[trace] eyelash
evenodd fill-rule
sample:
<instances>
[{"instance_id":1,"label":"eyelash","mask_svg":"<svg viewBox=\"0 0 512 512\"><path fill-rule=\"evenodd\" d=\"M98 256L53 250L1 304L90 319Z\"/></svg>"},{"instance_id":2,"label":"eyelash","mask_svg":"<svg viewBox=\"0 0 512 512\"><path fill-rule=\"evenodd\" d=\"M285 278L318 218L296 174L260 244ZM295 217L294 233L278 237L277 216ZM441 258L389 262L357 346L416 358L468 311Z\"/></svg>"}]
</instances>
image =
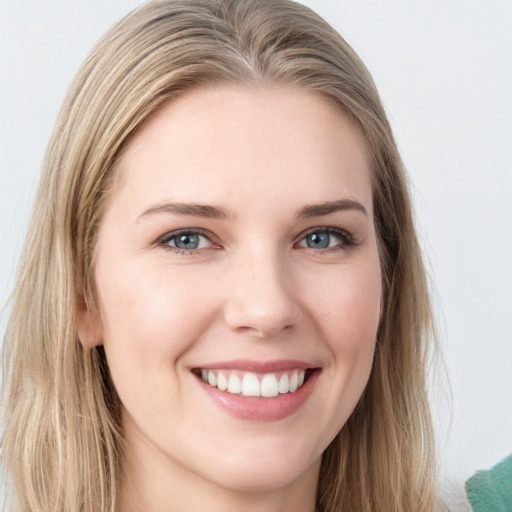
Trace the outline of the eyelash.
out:
<instances>
[{"instance_id":1,"label":"eyelash","mask_svg":"<svg viewBox=\"0 0 512 512\"><path fill-rule=\"evenodd\" d=\"M215 245L212 239L212 234L202 229L196 228L188 228L167 233L158 240L156 245L160 246L177 254L184 255L192 255L197 253L204 248L190 249L183 249L169 245L172 240L176 240L180 236L187 236L185 235L195 236L199 235L201 237L206 238L214 247Z\"/></svg>"},{"instance_id":2,"label":"eyelash","mask_svg":"<svg viewBox=\"0 0 512 512\"><path fill-rule=\"evenodd\" d=\"M341 243L331 247L324 248L320 248L305 247L311 249L315 252L322 254L326 252L334 252L347 250L357 245L352 235L348 232L339 228L327 227L314 227L301 234L294 243L294 247L304 247L299 245L302 242L311 234L326 234L330 236L334 236L339 239ZM194 255L201 251L205 247L201 247L194 249L183 249L169 245L174 240L181 236L199 236L207 239L214 248L220 248L220 246L215 247L215 243L212 240L212 233L198 228L188 228L170 232L161 237L157 240L156 245L179 255Z\"/></svg>"},{"instance_id":3,"label":"eyelash","mask_svg":"<svg viewBox=\"0 0 512 512\"><path fill-rule=\"evenodd\" d=\"M296 246L307 238L306 237L312 234L326 234L332 236L334 236L342 242L334 246L321 249L311 249L322 254L326 252L330 252L345 251L357 245L352 235L348 232L342 229L331 227L314 227L301 234L299 240L293 245Z\"/></svg>"}]
</instances>

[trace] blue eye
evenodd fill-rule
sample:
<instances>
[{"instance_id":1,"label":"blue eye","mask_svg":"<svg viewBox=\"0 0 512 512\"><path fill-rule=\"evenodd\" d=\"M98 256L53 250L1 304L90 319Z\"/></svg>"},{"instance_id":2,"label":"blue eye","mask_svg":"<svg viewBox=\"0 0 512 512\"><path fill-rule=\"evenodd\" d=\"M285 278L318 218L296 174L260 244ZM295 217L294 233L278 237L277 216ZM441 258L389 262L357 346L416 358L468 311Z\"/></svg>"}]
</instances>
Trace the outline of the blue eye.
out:
<instances>
[{"instance_id":1,"label":"blue eye","mask_svg":"<svg viewBox=\"0 0 512 512\"><path fill-rule=\"evenodd\" d=\"M168 233L159 240L159 245L185 252L190 252L201 249L212 247L212 243L208 237L197 231L187 230L180 230L180 231Z\"/></svg>"},{"instance_id":2,"label":"blue eye","mask_svg":"<svg viewBox=\"0 0 512 512\"><path fill-rule=\"evenodd\" d=\"M174 243L177 248L185 250L193 250L198 248L200 243L200 236L196 234L183 234L178 236L174 238Z\"/></svg>"},{"instance_id":3,"label":"blue eye","mask_svg":"<svg viewBox=\"0 0 512 512\"><path fill-rule=\"evenodd\" d=\"M318 249L324 249L329 247L331 242L331 235L328 233L309 233L305 238L306 243L308 247Z\"/></svg>"},{"instance_id":4,"label":"blue eye","mask_svg":"<svg viewBox=\"0 0 512 512\"><path fill-rule=\"evenodd\" d=\"M350 236L350 235L342 230L331 228L321 228L308 232L299 242L297 246L320 250L331 249L343 249L355 244Z\"/></svg>"}]
</instances>

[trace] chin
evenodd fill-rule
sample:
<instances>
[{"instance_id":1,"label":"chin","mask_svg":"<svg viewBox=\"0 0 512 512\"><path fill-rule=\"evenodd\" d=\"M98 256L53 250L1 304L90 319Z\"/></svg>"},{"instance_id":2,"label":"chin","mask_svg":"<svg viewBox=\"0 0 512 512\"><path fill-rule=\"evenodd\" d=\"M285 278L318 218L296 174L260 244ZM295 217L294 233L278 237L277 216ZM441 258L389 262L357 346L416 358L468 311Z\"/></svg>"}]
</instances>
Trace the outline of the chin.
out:
<instances>
[{"instance_id":1,"label":"chin","mask_svg":"<svg viewBox=\"0 0 512 512\"><path fill-rule=\"evenodd\" d=\"M294 468L280 468L282 467L260 468L256 469L252 468L243 469L239 467L232 471L228 471L222 475L216 475L214 482L222 487L236 492L253 494L258 494L275 491L290 486L305 477L305 473L309 473L309 471L303 472L299 472Z\"/></svg>"},{"instance_id":2,"label":"chin","mask_svg":"<svg viewBox=\"0 0 512 512\"><path fill-rule=\"evenodd\" d=\"M298 481L304 479L316 482L318 477L321 460L321 454L316 457L308 457L304 454L300 454L297 450L291 451L269 446L264 449L246 451L245 453L238 451L228 458L224 458L222 464L218 461L213 467L216 471L208 471L207 479L225 488L244 493L254 493L269 492L287 487Z\"/></svg>"}]
</instances>

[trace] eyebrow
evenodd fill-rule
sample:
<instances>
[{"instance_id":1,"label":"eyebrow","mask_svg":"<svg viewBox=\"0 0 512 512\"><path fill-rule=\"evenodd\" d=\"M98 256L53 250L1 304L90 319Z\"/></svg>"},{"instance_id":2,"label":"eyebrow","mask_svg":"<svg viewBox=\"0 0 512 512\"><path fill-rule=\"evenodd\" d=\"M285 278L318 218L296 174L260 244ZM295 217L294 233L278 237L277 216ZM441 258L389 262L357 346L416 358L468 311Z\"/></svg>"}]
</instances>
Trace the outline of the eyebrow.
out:
<instances>
[{"instance_id":1,"label":"eyebrow","mask_svg":"<svg viewBox=\"0 0 512 512\"><path fill-rule=\"evenodd\" d=\"M167 203L159 203L147 209L137 218L137 222L150 215L166 213L183 216L193 216L212 219L218 219L222 220L236 215L220 207L208 205L189 203ZM357 201L349 199L342 199L317 204L307 205L296 212L296 217L299 219L313 218L327 215L342 211L351 210L359 211L368 217L368 213L365 207Z\"/></svg>"},{"instance_id":2,"label":"eyebrow","mask_svg":"<svg viewBox=\"0 0 512 512\"><path fill-rule=\"evenodd\" d=\"M222 208L208 205L188 203L159 203L147 209L138 217L137 222L148 216L155 214L167 213L184 216L194 216L215 219L225 219L229 216L227 211Z\"/></svg>"},{"instance_id":3,"label":"eyebrow","mask_svg":"<svg viewBox=\"0 0 512 512\"><path fill-rule=\"evenodd\" d=\"M300 209L297 213L297 218L302 219L318 217L335 213L340 211L353 210L359 211L368 217L368 212L364 206L357 201L349 199L342 199L340 200L332 201L306 206Z\"/></svg>"}]
</instances>

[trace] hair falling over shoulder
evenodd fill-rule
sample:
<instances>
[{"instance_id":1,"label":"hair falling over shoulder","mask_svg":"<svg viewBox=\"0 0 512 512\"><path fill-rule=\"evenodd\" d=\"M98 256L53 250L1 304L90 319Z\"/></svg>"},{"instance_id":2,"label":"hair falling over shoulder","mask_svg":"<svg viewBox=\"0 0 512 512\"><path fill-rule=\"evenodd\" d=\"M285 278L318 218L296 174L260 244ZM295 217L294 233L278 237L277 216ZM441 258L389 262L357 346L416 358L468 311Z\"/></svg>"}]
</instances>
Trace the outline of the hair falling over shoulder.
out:
<instances>
[{"instance_id":1,"label":"hair falling over shoulder","mask_svg":"<svg viewBox=\"0 0 512 512\"><path fill-rule=\"evenodd\" d=\"M74 79L57 119L45 160L30 227L23 251L4 348L3 431L1 454L17 508L24 512L114 512L122 451L119 401L101 348L84 349L77 337L76 312L81 303L94 304L95 292L92 278L96 232L123 147L147 117L165 103L193 88L219 83L235 83L255 87L273 83L318 92L349 116L365 137L372 162L373 199L383 278L383 311L373 369L366 390L350 419L324 453L317 493L317 511L432 512L436 507L436 470L433 432L427 398L427 370L435 338L424 266L415 231L405 174L392 132L372 78L354 51L335 30L308 8L288 0L153 0L142 5L115 25L96 45Z\"/></svg>"}]
</instances>

